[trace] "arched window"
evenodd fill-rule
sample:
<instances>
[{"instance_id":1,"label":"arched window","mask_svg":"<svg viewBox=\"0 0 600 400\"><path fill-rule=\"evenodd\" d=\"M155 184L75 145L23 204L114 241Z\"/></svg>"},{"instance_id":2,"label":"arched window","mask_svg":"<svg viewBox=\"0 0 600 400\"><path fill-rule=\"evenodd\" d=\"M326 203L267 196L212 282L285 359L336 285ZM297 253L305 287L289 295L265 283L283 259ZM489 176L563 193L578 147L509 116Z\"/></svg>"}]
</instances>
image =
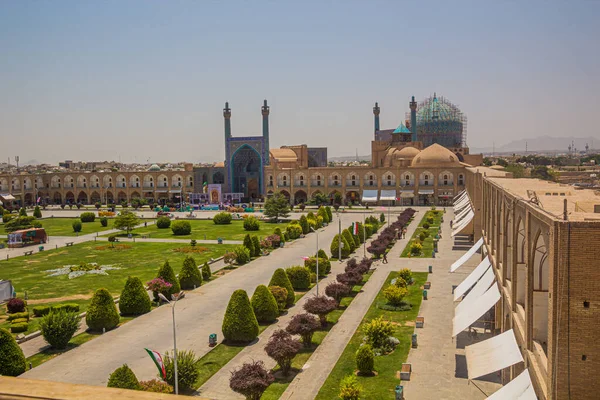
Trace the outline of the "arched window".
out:
<instances>
[{"instance_id":1,"label":"arched window","mask_svg":"<svg viewBox=\"0 0 600 400\"><path fill-rule=\"evenodd\" d=\"M369 186L374 186L373 175L369 175Z\"/></svg>"},{"instance_id":2,"label":"arched window","mask_svg":"<svg viewBox=\"0 0 600 400\"><path fill-rule=\"evenodd\" d=\"M426 174L424 176L424 185L429 185L429 176L430 175Z\"/></svg>"},{"instance_id":3,"label":"arched window","mask_svg":"<svg viewBox=\"0 0 600 400\"><path fill-rule=\"evenodd\" d=\"M317 177L317 186L321 186L321 177L319 174Z\"/></svg>"},{"instance_id":4,"label":"arched window","mask_svg":"<svg viewBox=\"0 0 600 400\"><path fill-rule=\"evenodd\" d=\"M287 177L285 174L282 179L283 183L283 186L287 186Z\"/></svg>"},{"instance_id":5,"label":"arched window","mask_svg":"<svg viewBox=\"0 0 600 400\"><path fill-rule=\"evenodd\" d=\"M338 186L339 184L339 179L338 175L334 175L334 186Z\"/></svg>"},{"instance_id":6,"label":"arched window","mask_svg":"<svg viewBox=\"0 0 600 400\"><path fill-rule=\"evenodd\" d=\"M269 175L269 186L273 186L273 176L271 175Z\"/></svg>"},{"instance_id":7,"label":"arched window","mask_svg":"<svg viewBox=\"0 0 600 400\"><path fill-rule=\"evenodd\" d=\"M391 175L387 175L387 185L390 186L392 185L392 180L390 179L392 179Z\"/></svg>"},{"instance_id":8,"label":"arched window","mask_svg":"<svg viewBox=\"0 0 600 400\"><path fill-rule=\"evenodd\" d=\"M448 185L448 175L444 175L443 177L444 183L444 185Z\"/></svg>"},{"instance_id":9,"label":"arched window","mask_svg":"<svg viewBox=\"0 0 600 400\"><path fill-rule=\"evenodd\" d=\"M356 176L354 175L352 175L351 180L352 186L356 186Z\"/></svg>"},{"instance_id":10,"label":"arched window","mask_svg":"<svg viewBox=\"0 0 600 400\"><path fill-rule=\"evenodd\" d=\"M464 185L464 178L463 174L460 174L458 178L458 184L460 185Z\"/></svg>"},{"instance_id":11,"label":"arched window","mask_svg":"<svg viewBox=\"0 0 600 400\"><path fill-rule=\"evenodd\" d=\"M302 175L300 175L299 180L299 184L300 186L304 186L304 176Z\"/></svg>"}]
</instances>

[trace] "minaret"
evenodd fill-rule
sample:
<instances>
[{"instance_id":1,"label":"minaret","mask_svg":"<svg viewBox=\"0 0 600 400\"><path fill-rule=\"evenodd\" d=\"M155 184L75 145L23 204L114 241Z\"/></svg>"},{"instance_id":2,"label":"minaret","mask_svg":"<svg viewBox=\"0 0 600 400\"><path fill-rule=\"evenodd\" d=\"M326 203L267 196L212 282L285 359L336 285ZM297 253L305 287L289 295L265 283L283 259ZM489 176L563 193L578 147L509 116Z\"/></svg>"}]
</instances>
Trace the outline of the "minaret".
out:
<instances>
[{"instance_id":1,"label":"minaret","mask_svg":"<svg viewBox=\"0 0 600 400\"><path fill-rule=\"evenodd\" d=\"M231 116L231 110L229 107L229 103L227 102L225 103L225 107L223 110L225 133L225 138L226 140L230 138L231 138L231 124L230 120Z\"/></svg>"},{"instance_id":2,"label":"minaret","mask_svg":"<svg viewBox=\"0 0 600 400\"><path fill-rule=\"evenodd\" d=\"M374 108L373 106L374 122L374 129L375 135L380 129L380 122L379 118L380 112L380 107L378 106L378 102L376 102Z\"/></svg>"},{"instance_id":3,"label":"minaret","mask_svg":"<svg viewBox=\"0 0 600 400\"><path fill-rule=\"evenodd\" d=\"M263 162L266 166L270 164L270 158L269 135L269 120L270 108L267 103L266 98L261 109L262 115L262 133L264 140L263 158Z\"/></svg>"},{"instance_id":4,"label":"minaret","mask_svg":"<svg viewBox=\"0 0 600 400\"><path fill-rule=\"evenodd\" d=\"M412 134L412 142L417 142L418 139L417 134L417 120L416 116L417 104L414 96L412 96L412 100L409 104L411 112L411 124L410 122Z\"/></svg>"}]
</instances>

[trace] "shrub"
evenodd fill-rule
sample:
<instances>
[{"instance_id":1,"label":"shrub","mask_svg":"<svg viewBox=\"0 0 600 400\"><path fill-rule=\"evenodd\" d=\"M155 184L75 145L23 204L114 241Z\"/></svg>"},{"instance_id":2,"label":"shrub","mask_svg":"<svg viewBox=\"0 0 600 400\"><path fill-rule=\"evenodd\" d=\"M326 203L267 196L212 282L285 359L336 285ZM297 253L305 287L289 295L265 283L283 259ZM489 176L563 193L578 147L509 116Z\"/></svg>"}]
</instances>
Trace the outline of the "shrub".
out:
<instances>
[{"instance_id":1,"label":"shrub","mask_svg":"<svg viewBox=\"0 0 600 400\"><path fill-rule=\"evenodd\" d=\"M333 216L332 211L330 206L326 206L325 209L327 213L328 217L328 221L331 222L333 218Z\"/></svg>"},{"instance_id":2,"label":"shrub","mask_svg":"<svg viewBox=\"0 0 600 400\"><path fill-rule=\"evenodd\" d=\"M412 272L410 269L406 268L402 269L398 272L399 279L400 278L402 278L406 283L410 283L412 280Z\"/></svg>"},{"instance_id":3,"label":"shrub","mask_svg":"<svg viewBox=\"0 0 600 400\"><path fill-rule=\"evenodd\" d=\"M258 322L246 292L240 289L233 292L228 304L223 320L222 327L224 338L229 341L236 342L249 342L255 339L258 335Z\"/></svg>"},{"instance_id":4,"label":"shrub","mask_svg":"<svg viewBox=\"0 0 600 400\"><path fill-rule=\"evenodd\" d=\"M82 223L93 222L95 221L95 218L96 216L94 212L84 212L80 214L80 219Z\"/></svg>"},{"instance_id":5,"label":"shrub","mask_svg":"<svg viewBox=\"0 0 600 400\"><path fill-rule=\"evenodd\" d=\"M73 221L72 226L74 232L77 232L75 233L81 232L82 228L82 224L81 222L76 220L77 221Z\"/></svg>"},{"instance_id":6,"label":"shrub","mask_svg":"<svg viewBox=\"0 0 600 400\"><path fill-rule=\"evenodd\" d=\"M100 202L96 202L94 205L96 209L100 209L101 208L101 204Z\"/></svg>"},{"instance_id":7,"label":"shrub","mask_svg":"<svg viewBox=\"0 0 600 400\"><path fill-rule=\"evenodd\" d=\"M195 247L197 243L198 242L194 239L191 239L190 244L191 247Z\"/></svg>"},{"instance_id":8,"label":"shrub","mask_svg":"<svg viewBox=\"0 0 600 400\"><path fill-rule=\"evenodd\" d=\"M304 310L310 313L318 316L322 327L327 327L327 314L333 311L337 308L337 304L336 300L328 298L327 296L312 296L305 302L304 306Z\"/></svg>"},{"instance_id":9,"label":"shrub","mask_svg":"<svg viewBox=\"0 0 600 400\"><path fill-rule=\"evenodd\" d=\"M366 237L368 238L372 236L373 234L373 226L369 224L366 224L364 225Z\"/></svg>"},{"instance_id":10,"label":"shrub","mask_svg":"<svg viewBox=\"0 0 600 400\"><path fill-rule=\"evenodd\" d=\"M386 219L385 218L385 214L382 212L380 215L379 220L382 225L384 223Z\"/></svg>"},{"instance_id":11,"label":"shrub","mask_svg":"<svg viewBox=\"0 0 600 400\"><path fill-rule=\"evenodd\" d=\"M419 239L422 243L424 241L426 236L424 232L421 232L419 235Z\"/></svg>"},{"instance_id":12,"label":"shrub","mask_svg":"<svg viewBox=\"0 0 600 400\"><path fill-rule=\"evenodd\" d=\"M21 208L20 208L19 212L19 216L27 216L27 213L25 208L23 207Z\"/></svg>"},{"instance_id":13,"label":"shrub","mask_svg":"<svg viewBox=\"0 0 600 400\"><path fill-rule=\"evenodd\" d=\"M349 375L342 379L340 383L340 389L339 398L342 400L359 400L363 389L358 382L357 378L353 375Z\"/></svg>"},{"instance_id":14,"label":"shrub","mask_svg":"<svg viewBox=\"0 0 600 400\"><path fill-rule=\"evenodd\" d=\"M201 270L202 275L202 279L205 281L209 281L212 275L212 273L209 265L206 261L202 267L202 272Z\"/></svg>"},{"instance_id":15,"label":"shrub","mask_svg":"<svg viewBox=\"0 0 600 400\"><path fill-rule=\"evenodd\" d=\"M367 338L367 342L374 348L379 348L383 347L385 342L393 333L393 325L388 321L386 321L381 317L374 319L369 322L364 324L363 330Z\"/></svg>"},{"instance_id":16,"label":"shrub","mask_svg":"<svg viewBox=\"0 0 600 400\"><path fill-rule=\"evenodd\" d=\"M17 323L14 323L10 325L11 334L12 333L19 333L24 332L28 330L28 323L26 322L21 322Z\"/></svg>"},{"instance_id":17,"label":"shrub","mask_svg":"<svg viewBox=\"0 0 600 400\"><path fill-rule=\"evenodd\" d=\"M336 280L340 283L345 284L351 287L357 285L361 283L363 279L362 275L357 271L351 270L351 271L336 275Z\"/></svg>"},{"instance_id":18,"label":"shrub","mask_svg":"<svg viewBox=\"0 0 600 400\"><path fill-rule=\"evenodd\" d=\"M181 289L190 290L201 286L202 282L202 276L200 271L193 257L187 256L184 260L182 269L179 274L179 281Z\"/></svg>"},{"instance_id":19,"label":"shrub","mask_svg":"<svg viewBox=\"0 0 600 400\"><path fill-rule=\"evenodd\" d=\"M279 315L279 310L277 302L273 295L265 285L259 285L255 290L251 300L251 304L255 315L258 322L272 322L276 320Z\"/></svg>"},{"instance_id":20,"label":"shrub","mask_svg":"<svg viewBox=\"0 0 600 400\"><path fill-rule=\"evenodd\" d=\"M395 280L394 282L394 286L401 288L405 288L407 287L407 283L402 277L398 276Z\"/></svg>"},{"instance_id":21,"label":"shrub","mask_svg":"<svg viewBox=\"0 0 600 400\"><path fill-rule=\"evenodd\" d=\"M19 298L11 298L7 303L7 312L10 313L20 313L25 311L25 307L26 305L25 301Z\"/></svg>"},{"instance_id":22,"label":"shrub","mask_svg":"<svg viewBox=\"0 0 600 400\"><path fill-rule=\"evenodd\" d=\"M406 287L402 287L394 285L389 285L384 291L384 295L388 303L393 306L399 306L402 302L403 298L407 295L408 291Z\"/></svg>"},{"instance_id":23,"label":"shrub","mask_svg":"<svg viewBox=\"0 0 600 400\"><path fill-rule=\"evenodd\" d=\"M251 258L250 252L248 248L242 245L238 245L234 250L235 258L236 263L239 265L243 265L249 262Z\"/></svg>"},{"instance_id":24,"label":"shrub","mask_svg":"<svg viewBox=\"0 0 600 400\"><path fill-rule=\"evenodd\" d=\"M349 229L344 229L346 230L342 230L342 235L349 245L350 249L350 253L355 250L357 246L356 245L353 238L351 233L350 233Z\"/></svg>"},{"instance_id":25,"label":"shrub","mask_svg":"<svg viewBox=\"0 0 600 400\"><path fill-rule=\"evenodd\" d=\"M172 394L174 391L172 386L165 382L157 379L151 379L153 380L139 382L140 386L140 390L148 392L163 393L168 394Z\"/></svg>"},{"instance_id":26,"label":"shrub","mask_svg":"<svg viewBox=\"0 0 600 400\"><path fill-rule=\"evenodd\" d=\"M422 251L422 247L423 248L421 244L417 242L415 242L411 244L410 249L410 254L416 256L420 255Z\"/></svg>"},{"instance_id":27,"label":"shrub","mask_svg":"<svg viewBox=\"0 0 600 400\"><path fill-rule=\"evenodd\" d=\"M269 340L265 348L267 355L276 361L280 368L283 376L287 376L291 367L292 360L302 347L302 343L294 338L287 332L284 330L280 329L275 331Z\"/></svg>"},{"instance_id":28,"label":"shrub","mask_svg":"<svg viewBox=\"0 0 600 400\"><path fill-rule=\"evenodd\" d=\"M25 312L27 311L23 312L8 314L7 321L13 321L23 319L26 321L29 321L29 312Z\"/></svg>"},{"instance_id":29,"label":"shrub","mask_svg":"<svg viewBox=\"0 0 600 400\"><path fill-rule=\"evenodd\" d=\"M108 238L108 242L112 243L116 242L117 238L116 235L110 235Z\"/></svg>"},{"instance_id":30,"label":"shrub","mask_svg":"<svg viewBox=\"0 0 600 400\"><path fill-rule=\"evenodd\" d=\"M42 214L39 206L37 204L34 209L33 216L36 218L42 218Z\"/></svg>"},{"instance_id":31,"label":"shrub","mask_svg":"<svg viewBox=\"0 0 600 400\"><path fill-rule=\"evenodd\" d=\"M149 291L150 289L153 293L153 297L154 301L159 301L159 297L158 294L161 293L166 294L164 293L169 293L172 284L168 282L161 278L154 278L154 279L146 283Z\"/></svg>"},{"instance_id":32,"label":"shrub","mask_svg":"<svg viewBox=\"0 0 600 400\"><path fill-rule=\"evenodd\" d=\"M195 389L195 383L199 376L198 359L193 351L183 351L177 350L178 385L179 389L185 391ZM174 362L168 351L163 359L165 366L166 380L169 385L173 386L175 381L174 376Z\"/></svg>"},{"instance_id":33,"label":"shrub","mask_svg":"<svg viewBox=\"0 0 600 400\"><path fill-rule=\"evenodd\" d=\"M274 380L272 373L265 368L263 361L251 361L253 362L243 364L240 368L231 372L230 383L230 387L233 391L242 395L248 400L259 400L264 392Z\"/></svg>"},{"instance_id":34,"label":"shrub","mask_svg":"<svg viewBox=\"0 0 600 400\"><path fill-rule=\"evenodd\" d=\"M302 229L302 233L304 234L308 234L309 232L309 224L306 216L304 215L302 215L299 220L299 223Z\"/></svg>"},{"instance_id":35,"label":"shrub","mask_svg":"<svg viewBox=\"0 0 600 400\"><path fill-rule=\"evenodd\" d=\"M120 388L124 389L139 390L140 386L139 382L133 371L125 364L117 369L110 375L108 382L107 387Z\"/></svg>"},{"instance_id":36,"label":"shrub","mask_svg":"<svg viewBox=\"0 0 600 400\"><path fill-rule=\"evenodd\" d=\"M0 327L0 375L5 376L17 376L25 372L26 368L26 361L22 350L16 342L12 335L6 330Z\"/></svg>"},{"instance_id":37,"label":"shrub","mask_svg":"<svg viewBox=\"0 0 600 400\"><path fill-rule=\"evenodd\" d=\"M213 217L213 223L217 225L220 225L231 224L232 218L231 214L227 212L220 212Z\"/></svg>"},{"instance_id":38,"label":"shrub","mask_svg":"<svg viewBox=\"0 0 600 400\"><path fill-rule=\"evenodd\" d=\"M276 300L278 307L279 311L282 312L284 311L286 307L287 297L288 291L284 288L277 286L269 286L269 290L273 295Z\"/></svg>"},{"instance_id":39,"label":"shrub","mask_svg":"<svg viewBox=\"0 0 600 400\"><path fill-rule=\"evenodd\" d=\"M73 336L79 327L80 323L80 318L76 312L67 312L60 310L62 311L53 311L43 317L42 318L39 323L40 330L46 342L56 349L65 349Z\"/></svg>"},{"instance_id":40,"label":"shrub","mask_svg":"<svg viewBox=\"0 0 600 400\"><path fill-rule=\"evenodd\" d=\"M35 317L41 317L49 313L50 311L50 307L48 306L36 306L38 307L33 307L33 309L32 310Z\"/></svg>"},{"instance_id":41,"label":"shrub","mask_svg":"<svg viewBox=\"0 0 600 400\"><path fill-rule=\"evenodd\" d=\"M330 251L332 255L332 257L336 257L336 259L339 255L339 244L340 238L339 234L336 234L333 239L330 246ZM351 249L349 244L346 240L342 234L342 258L347 258L351 252Z\"/></svg>"},{"instance_id":42,"label":"shrub","mask_svg":"<svg viewBox=\"0 0 600 400\"><path fill-rule=\"evenodd\" d=\"M306 290L310 288L310 271L308 268L300 266L294 266L286 269L285 271L291 283L294 290Z\"/></svg>"},{"instance_id":43,"label":"shrub","mask_svg":"<svg viewBox=\"0 0 600 400\"><path fill-rule=\"evenodd\" d=\"M86 315L86 322L90 330L95 331L102 331L103 328L107 330L113 329L119 324L120 320L118 312L112 297L107 289L101 288L96 291L91 300L91 302Z\"/></svg>"},{"instance_id":44,"label":"shrub","mask_svg":"<svg viewBox=\"0 0 600 400\"><path fill-rule=\"evenodd\" d=\"M356 364L358 371L362 374L366 375L370 375L374 369L374 353L372 348L369 344L365 344L360 346L356 353Z\"/></svg>"},{"instance_id":45,"label":"shrub","mask_svg":"<svg viewBox=\"0 0 600 400\"><path fill-rule=\"evenodd\" d=\"M243 226L246 231L258 231L260 228L260 224L257 218L253 216L248 216L248 217L244 219Z\"/></svg>"},{"instance_id":46,"label":"shrub","mask_svg":"<svg viewBox=\"0 0 600 400\"><path fill-rule=\"evenodd\" d=\"M79 312L80 308L78 304L72 303L62 303L64 304L60 304L52 306L51 307L51 312L59 311L72 312Z\"/></svg>"},{"instance_id":47,"label":"shrub","mask_svg":"<svg viewBox=\"0 0 600 400\"><path fill-rule=\"evenodd\" d=\"M174 221L171 225L171 229L174 235L189 235L191 232L191 225L189 221L179 220L178 221Z\"/></svg>"},{"instance_id":48,"label":"shrub","mask_svg":"<svg viewBox=\"0 0 600 400\"><path fill-rule=\"evenodd\" d=\"M326 286L325 293L334 299L339 303L343 297L347 296L350 292L351 288L347 285L342 283L337 282L333 282Z\"/></svg>"},{"instance_id":49,"label":"shrub","mask_svg":"<svg viewBox=\"0 0 600 400\"><path fill-rule=\"evenodd\" d=\"M122 315L139 315L147 313L151 310L151 301L141 281L138 277L133 277L129 276L127 280L123 290L122 290L119 301L119 310Z\"/></svg>"},{"instance_id":50,"label":"shrub","mask_svg":"<svg viewBox=\"0 0 600 400\"><path fill-rule=\"evenodd\" d=\"M426 230L429 229L430 225L426 222L427 223L424 223L422 227Z\"/></svg>"},{"instance_id":51,"label":"shrub","mask_svg":"<svg viewBox=\"0 0 600 400\"><path fill-rule=\"evenodd\" d=\"M427 223L431 225L434 223L434 219L433 216L429 216L427 219Z\"/></svg>"},{"instance_id":52,"label":"shrub","mask_svg":"<svg viewBox=\"0 0 600 400\"><path fill-rule=\"evenodd\" d=\"M100 223L102 227L107 227L108 225L108 218L106 217L101 217L100 219Z\"/></svg>"},{"instance_id":53,"label":"shrub","mask_svg":"<svg viewBox=\"0 0 600 400\"><path fill-rule=\"evenodd\" d=\"M29 320L26 318L16 318L11 321L11 324L15 324L28 323Z\"/></svg>"},{"instance_id":54,"label":"shrub","mask_svg":"<svg viewBox=\"0 0 600 400\"><path fill-rule=\"evenodd\" d=\"M326 252L322 249L319 249L317 253L317 257L327 260L330 259L327 256Z\"/></svg>"},{"instance_id":55,"label":"shrub","mask_svg":"<svg viewBox=\"0 0 600 400\"><path fill-rule=\"evenodd\" d=\"M285 240L280 228L278 226L274 231L274 235L275 235L279 236L280 240L285 242Z\"/></svg>"},{"instance_id":56,"label":"shrub","mask_svg":"<svg viewBox=\"0 0 600 400\"><path fill-rule=\"evenodd\" d=\"M254 251L253 256L255 257L259 257L261 254L261 249L259 240L257 236L255 234L253 237L252 235L252 240Z\"/></svg>"},{"instance_id":57,"label":"shrub","mask_svg":"<svg viewBox=\"0 0 600 400\"><path fill-rule=\"evenodd\" d=\"M157 228L160 229L166 229L170 227L171 223L171 219L168 217L165 216L161 216L157 219L156 224Z\"/></svg>"},{"instance_id":58,"label":"shrub","mask_svg":"<svg viewBox=\"0 0 600 400\"><path fill-rule=\"evenodd\" d=\"M331 264L329 260L325 259L319 258L319 277L323 277L331 272ZM317 274L316 273L316 257L311 257L305 260L305 267L309 268L310 272Z\"/></svg>"},{"instance_id":59,"label":"shrub","mask_svg":"<svg viewBox=\"0 0 600 400\"><path fill-rule=\"evenodd\" d=\"M166 282L170 283L171 287L161 293L168 299L171 299L171 295L179 293L181 289L180 285L173 270L168 261L167 260L159 269L157 276L157 278L162 278ZM154 298L158 299L158 293L156 293Z\"/></svg>"},{"instance_id":60,"label":"shrub","mask_svg":"<svg viewBox=\"0 0 600 400\"><path fill-rule=\"evenodd\" d=\"M249 251L251 256L253 255L254 251L254 245L252 241L251 236L248 234L247 233L244 237L243 242L244 247L246 247Z\"/></svg>"},{"instance_id":61,"label":"shrub","mask_svg":"<svg viewBox=\"0 0 600 400\"><path fill-rule=\"evenodd\" d=\"M286 228L286 232L291 240L298 239L303 232L302 228L299 224L295 223L290 223Z\"/></svg>"},{"instance_id":62,"label":"shrub","mask_svg":"<svg viewBox=\"0 0 600 400\"><path fill-rule=\"evenodd\" d=\"M291 283L284 269L280 268L275 270L273 275L269 283L269 286L278 286L286 289L287 291L286 306L288 307L292 306L295 302L295 294Z\"/></svg>"},{"instance_id":63,"label":"shrub","mask_svg":"<svg viewBox=\"0 0 600 400\"><path fill-rule=\"evenodd\" d=\"M236 254L233 252L226 252L223 256L223 260L225 264L230 265L234 263L236 259Z\"/></svg>"},{"instance_id":64,"label":"shrub","mask_svg":"<svg viewBox=\"0 0 600 400\"><path fill-rule=\"evenodd\" d=\"M309 348L311 345L312 337L315 331L321 327L319 320L312 315L307 313L302 314L298 314L293 317L286 328L287 332L294 335L300 335L302 339L303 344L305 348Z\"/></svg>"}]
</instances>

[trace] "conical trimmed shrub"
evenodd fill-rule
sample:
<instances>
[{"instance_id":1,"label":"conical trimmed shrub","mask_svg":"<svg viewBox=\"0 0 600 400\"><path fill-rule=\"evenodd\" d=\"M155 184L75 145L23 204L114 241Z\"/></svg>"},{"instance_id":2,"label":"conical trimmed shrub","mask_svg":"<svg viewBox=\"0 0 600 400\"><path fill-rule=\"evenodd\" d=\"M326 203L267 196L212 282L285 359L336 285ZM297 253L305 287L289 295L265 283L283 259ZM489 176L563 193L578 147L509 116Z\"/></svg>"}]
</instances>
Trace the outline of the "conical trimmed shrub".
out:
<instances>
[{"instance_id":1,"label":"conical trimmed shrub","mask_svg":"<svg viewBox=\"0 0 600 400\"><path fill-rule=\"evenodd\" d=\"M349 245L350 247L350 252L353 252L356 248L358 246L356 246L353 238L351 233L349 229L344 229L346 230L342 230L342 235Z\"/></svg>"},{"instance_id":2,"label":"conical trimmed shrub","mask_svg":"<svg viewBox=\"0 0 600 400\"><path fill-rule=\"evenodd\" d=\"M206 261L202 267L202 277L203 281L207 281L211 279L212 273L209 265Z\"/></svg>"},{"instance_id":3,"label":"conical trimmed shrub","mask_svg":"<svg viewBox=\"0 0 600 400\"><path fill-rule=\"evenodd\" d=\"M279 236L281 242L285 242L285 238L280 228L275 228L274 233L274 234Z\"/></svg>"},{"instance_id":4,"label":"conical trimmed shrub","mask_svg":"<svg viewBox=\"0 0 600 400\"><path fill-rule=\"evenodd\" d=\"M252 241L251 236L248 234L246 234L243 241L243 245L249 250L251 258L253 255L254 257L255 248L254 250L254 245Z\"/></svg>"},{"instance_id":5,"label":"conical trimmed shrub","mask_svg":"<svg viewBox=\"0 0 600 400\"><path fill-rule=\"evenodd\" d=\"M107 289L102 288L97 290L91 300L91 302L86 315L86 322L90 330L95 331L101 331L104 327L107 331L114 328L119 324L120 318L116 306L112 297Z\"/></svg>"},{"instance_id":6,"label":"conical trimmed shrub","mask_svg":"<svg viewBox=\"0 0 600 400\"><path fill-rule=\"evenodd\" d=\"M136 376L132 370L125 363L123 366L116 369L110 376L108 382L107 387L127 389L140 390L140 385L138 380Z\"/></svg>"},{"instance_id":7,"label":"conical trimmed shrub","mask_svg":"<svg viewBox=\"0 0 600 400\"><path fill-rule=\"evenodd\" d=\"M254 251L253 257L259 257L261 254L261 249L259 240L257 236L255 235L252 236L252 240Z\"/></svg>"},{"instance_id":8,"label":"conical trimmed shrub","mask_svg":"<svg viewBox=\"0 0 600 400\"><path fill-rule=\"evenodd\" d=\"M302 233L304 234L308 234L310 226L309 225L307 217L304 215L302 215L299 220L300 225L302 228Z\"/></svg>"},{"instance_id":9,"label":"conical trimmed shrub","mask_svg":"<svg viewBox=\"0 0 600 400\"><path fill-rule=\"evenodd\" d=\"M268 286L277 286L285 288L289 292L287 293L286 306L288 307L292 306L295 302L295 295L293 287L284 269L278 268L274 273L270 281Z\"/></svg>"},{"instance_id":10,"label":"conical trimmed shrub","mask_svg":"<svg viewBox=\"0 0 600 400\"><path fill-rule=\"evenodd\" d=\"M181 289L179 282L175 275L174 271L167 260L160 268L158 272L157 277L162 279L172 284L171 288L163 294L169 299L171 299L171 295L179 293Z\"/></svg>"},{"instance_id":11,"label":"conical trimmed shrub","mask_svg":"<svg viewBox=\"0 0 600 400\"><path fill-rule=\"evenodd\" d=\"M200 271L193 257L187 256L184 260L182 269L179 274L179 281L181 289L187 290L191 290L195 288L200 287L202 283L202 276Z\"/></svg>"},{"instance_id":12,"label":"conical trimmed shrub","mask_svg":"<svg viewBox=\"0 0 600 400\"><path fill-rule=\"evenodd\" d=\"M227 307L222 324L223 335L226 340L234 342L249 342L255 339L258 335L259 328L257 319L247 295L246 291L240 289L233 292Z\"/></svg>"},{"instance_id":13,"label":"conical trimmed shrub","mask_svg":"<svg viewBox=\"0 0 600 400\"><path fill-rule=\"evenodd\" d=\"M319 249L317 254L318 258L321 258L327 260L329 259L326 253L323 249Z\"/></svg>"},{"instance_id":14,"label":"conical trimmed shrub","mask_svg":"<svg viewBox=\"0 0 600 400\"><path fill-rule=\"evenodd\" d=\"M26 368L26 361L22 350L16 342L12 335L6 330L0 327L0 375L5 376L17 376L25 372Z\"/></svg>"},{"instance_id":15,"label":"conical trimmed shrub","mask_svg":"<svg viewBox=\"0 0 600 400\"><path fill-rule=\"evenodd\" d=\"M279 315L279 311L276 299L268 288L264 285L259 285L255 290L251 300L251 304L258 322L272 322L276 320Z\"/></svg>"},{"instance_id":16,"label":"conical trimmed shrub","mask_svg":"<svg viewBox=\"0 0 600 400\"><path fill-rule=\"evenodd\" d=\"M330 250L332 254L332 258L333 257L337 258L339 255L339 245L340 235L336 234L334 237L330 246ZM342 253L342 258L347 258L351 252L351 249L349 244L342 234L341 241L342 239L342 248L341 255Z\"/></svg>"},{"instance_id":17,"label":"conical trimmed shrub","mask_svg":"<svg viewBox=\"0 0 600 400\"><path fill-rule=\"evenodd\" d=\"M139 278L130 276L127 280L124 288L120 295L119 304L119 309L122 315L139 315L147 313L151 310L151 301L149 296L145 289L143 284Z\"/></svg>"}]
</instances>

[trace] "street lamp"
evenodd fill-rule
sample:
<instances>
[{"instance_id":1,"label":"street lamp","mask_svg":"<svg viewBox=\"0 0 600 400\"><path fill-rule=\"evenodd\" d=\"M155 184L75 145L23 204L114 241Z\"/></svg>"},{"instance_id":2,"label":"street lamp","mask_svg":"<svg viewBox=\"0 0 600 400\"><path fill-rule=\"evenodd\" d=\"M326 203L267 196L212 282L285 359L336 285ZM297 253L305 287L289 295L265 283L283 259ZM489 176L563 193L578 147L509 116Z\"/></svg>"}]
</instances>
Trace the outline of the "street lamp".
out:
<instances>
[{"instance_id":1,"label":"street lamp","mask_svg":"<svg viewBox=\"0 0 600 400\"><path fill-rule=\"evenodd\" d=\"M178 381L177 358L176 336L175 313L175 308L176 302L183 296L183 291L181 291L177 294L172 294L172 301L170 301L161 293L158 295L160 299L166 302L170 305L172 309L173 329L174 351L174 368L175 394L178 395Z\"/></svg>"},{"instance_id":2,"label":"street lamp","mask_svg":"<svg viewBox=\"0 0 600 400\"><path fill-rule=\"evenodd\" d=\"M339 215L339 211L337 209L336 211L336 215L338 219L339 227L338 246L339 254L338 258L339 262L342 262L342 248L343 244L341 232L341 219Z\"/></svg>"},{"instance_id":3,"label":"street lamp","mask_svg":"<svg viewBox=\"0 0 600 400\"><path fill-rule=\"evenodd\" d=\"M318 231L311 227L310 226L310 230L316 233L316 284L316 295L319 296L319 257L318 253L319 249L319 233Z\"/></svg>"}]
</instances>

